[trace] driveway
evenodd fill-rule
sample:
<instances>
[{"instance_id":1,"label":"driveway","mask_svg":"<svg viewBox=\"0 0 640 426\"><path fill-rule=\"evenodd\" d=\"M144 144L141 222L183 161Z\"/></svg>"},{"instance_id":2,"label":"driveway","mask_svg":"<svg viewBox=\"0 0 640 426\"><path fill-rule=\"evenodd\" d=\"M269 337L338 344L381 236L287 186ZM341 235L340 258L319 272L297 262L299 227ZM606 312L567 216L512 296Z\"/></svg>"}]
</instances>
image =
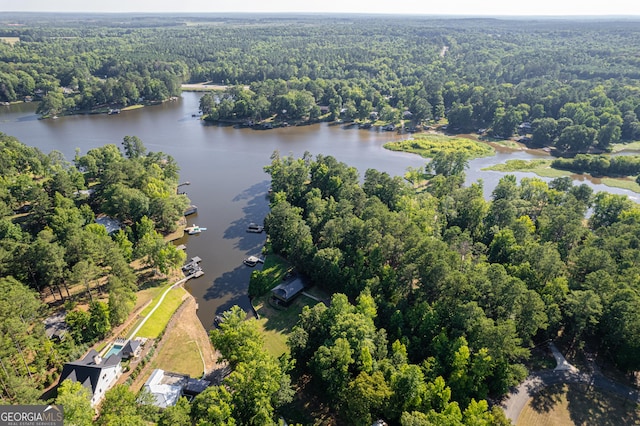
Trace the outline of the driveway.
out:
<instances>
[{"instance_id":1,"label":"driveway","mask_svg":"<svg viewBox=\"0 0 640 426\"><path fill-rule=\"evenodd\" d=\"M584 373L568 363L553 343L549 343L550 349L556 360L557 365L555 369L543 370L531 373L527 379L510 392L508 396L501 405L507 417L515 424L521 412L529 400L543 389L556 384L586 384L591 385L603 391L611 393L636 403L640 403L640 392L636 389L614 381L604 376L596 368L590 373Z\"/></svg>"}]
</instances>

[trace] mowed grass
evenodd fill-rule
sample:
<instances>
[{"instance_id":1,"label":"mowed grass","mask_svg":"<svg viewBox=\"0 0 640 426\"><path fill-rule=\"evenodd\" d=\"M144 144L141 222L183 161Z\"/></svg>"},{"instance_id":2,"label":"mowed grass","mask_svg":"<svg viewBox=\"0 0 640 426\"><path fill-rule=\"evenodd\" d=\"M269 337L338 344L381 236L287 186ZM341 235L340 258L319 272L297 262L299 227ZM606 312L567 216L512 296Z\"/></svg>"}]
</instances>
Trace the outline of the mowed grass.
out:
<instances>
[{"instance_id":1,"label":"mowed grass","mask_svg":"<svg viewBox=\"0 0 640 426\"><path fill-rule=\"evenodd\" d=\"M260 316L258 323L265 342L265 349L271 354L277 357L290 351L287 345L287 339L289 334L298 321L300 314L305 306L314 306L318 302L304 295L298 296L287 308L281 307L275 308L269 302L270 294L254 299L253 303L256 310Z\"/></svg>"},{"instance_id":2,"label":"mowed grass","mask_svg":"<svg viewBox=\"0 0 640 426\"><path fill-rule=\"evenodd\" d=\"M157 338L165 328L171 317L180 305L185 295L186 290L181 287L176 287L168 292L162 303L140 329L136 335L140 337ZM145 311L149 310L158 302L152 302Z\"/></svg>"},{"instance_id":3,"label":"mowed grass","mask_svg":"<svg viewBox=\"0 0 640 426\"><path fill-rule=\"evenodd\" d=\"M602 392L583 385L556 385L545 389L529 401L519 416L516 426L571 426L576 425L601 426L634 425L640 424L640 414L639 407L635 404L611 394Z\"/></svg>"},{"instance_id":4,"label":"mowed grass","mask_svg":"<svg viewBox=\"0 0 640 426\"><path fill-rule=\"evenodd\" d=\"M318 302L303 295L298 296L289 307L275 307L270 304L271 292L270 291L259 297L254 298L252 303L260 318L258 321L261 333L264 337L265 349L271 354L277 357L290 350L286 344L288 335L297 322L300 314L304 306L308 305L312 306ZM269 282L269 288L272 288L281 283L284 276L291 268L290 264L283 258L277 255L269 254L265 257L265 261L262 270L262 274L266 276Z\"/></svg>"},{"instance_id":5,"label":"mowed grass","mask_svg":"<svg viewBox=\"0 0 640 426\"><path fill-rule=\"evenodd\" d=\"M172 285L171 283L167 282L164 285L155 287L151 287L141 290L136 293L137 297L136 302L136 306L142 306L148 303L148 302L152 302L144 308L142 312L140 312L140 316L146 316L151 310L155 305L153 301L158 299L164 291Z\"/></svg>"},{"instance_id":6,"label":"mowed grass","mask_svg":"<svg viewBox=\"0 0 640 426\"><path fill-rule=\"evenodd\" d=\"M121 111L128 111L137 109L144 108L144 105L140 104L134 104L136 105L132 105L122 108Z\"/></svg>"},{"instance_id":7,"label":"mowed grass","mask_svg":"<svg viewBox=\"0 0 640 426\"><path fill-rule=\"evenodd\" d=\"M624 143L618 143L611 146L611 152L630 151L640 151L640 141L632 141L634 142Z\"/></svg>"},{"instance_id":8,"label":"mowed grass","mask_svg":"<svg viewBox=\"0 0 640 426\"><path fill-rule=\"evenodd\" d=\"M470 159L494 155L495 151L493 147L489 146L487 143L475 141L467 138L430 134L417 134L413 139L393 142L384 143L384 148L394 151L400 151L414 153L426 158L432 158L439 152L452 152L450 153L464 152L467 156Z\"/></svg>"},{"instance_id":9,"label":"mowed grass","mask_svg":"<svg viewBox=\"0 0 640 426\"><path fill-rule=\"evenodd\" d=\"M206 367L203 363L203 357L206 353L211 351L208 339L203 339L201 334L207 334L203 332L198 333L202 326L195 312L188 312L188 307L181 311L182 313L176 319L176 321L165 333L163 337L163 343L150 364L152 370L157 368L178 373L187 374L192 377L201 377ZM202 347L209 344L209 348ZM195 303L195 301L191 301L188 303Z\"/></svg>"}]
</instances>

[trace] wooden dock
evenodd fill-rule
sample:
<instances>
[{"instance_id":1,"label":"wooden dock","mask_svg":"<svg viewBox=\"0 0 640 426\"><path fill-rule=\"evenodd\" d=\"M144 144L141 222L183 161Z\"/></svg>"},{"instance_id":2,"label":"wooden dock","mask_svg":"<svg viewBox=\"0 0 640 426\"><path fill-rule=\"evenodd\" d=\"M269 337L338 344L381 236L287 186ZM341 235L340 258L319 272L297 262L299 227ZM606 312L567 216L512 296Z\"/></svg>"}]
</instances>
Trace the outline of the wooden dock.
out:
<instances>
[{"instance_id":1,"label":"wooden dock","mask_svg":"<svg viewBox=\"0 0 640 426\"><path fill-rule=\"evenodd\" d=\"M187 264L183 265L182 270L185 275L187 279L192 278L196 278L205 275L200 264L202 259L198 256L194 256Z\"/></svg>"}]
</instances>

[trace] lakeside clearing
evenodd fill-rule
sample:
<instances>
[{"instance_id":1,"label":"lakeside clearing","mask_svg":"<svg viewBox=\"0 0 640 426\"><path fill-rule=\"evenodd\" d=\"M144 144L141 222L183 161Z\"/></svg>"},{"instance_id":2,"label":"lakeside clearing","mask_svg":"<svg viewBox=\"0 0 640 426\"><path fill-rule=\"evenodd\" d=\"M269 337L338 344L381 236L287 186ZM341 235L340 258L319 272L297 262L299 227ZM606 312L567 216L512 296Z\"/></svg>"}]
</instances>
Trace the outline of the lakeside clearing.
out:
<instances>
[{"instance_id":1,"label":"lakeside clearing","mask_svg":"<svg viewBox=\"0 0 640 426\"><path fill-rule=\"evenodd\" d=\"M212 346L207 332L197 316L197 305L193 296L188 296L180 307L175 313L167 325L162 340L158 346L155 355L147 365L136 381L141 386L155 369L160 369L177 373L190 375L190 377L199 378L220 367L217 363L219 355Z\"/></svg>"},{"instance_id":2,"label":"lakeside clearing","mask_svg":"<svg viewBox=\"0 0 640 426\"><path fill-rule=\"evenodd\" d=\"M318 303L317 299L325 300L330 297L316 288L305 289L305 293L313 295L316 299L310 297L304 294L298 296L286 307L271 303L271 289L283 282L283 278L291 274L293 270L290 264L280 256L270 253L265 256L264 264L261 271L256 271L261 277L260 281L265 283L266 293L253 299L252 304L259 317L258 322L265 344L265 349L276 358L290 351L286 343L289 334L298 321L300 314L305 306L313 306ZM251 280L257 279L254 273Z\"/></svg>"},{"instance_id":3,"label":"lakeside clearing","mask_svg":"<svg viewBox=\"0 0 640 426\"><path fill-rule=\"evenodd\" d=\"M447 152L454 153L461 152L465 153L468 159L491 156L495 154L495 149L486 143L473 140L468 138L442 135L428 133L430 134L417 134L411 139L393 142L388 142L383 145L384 148L394 151L399 151L413 153L419 155L424 158L433 158L438 152Z\"/></svg>"}]
</instances>

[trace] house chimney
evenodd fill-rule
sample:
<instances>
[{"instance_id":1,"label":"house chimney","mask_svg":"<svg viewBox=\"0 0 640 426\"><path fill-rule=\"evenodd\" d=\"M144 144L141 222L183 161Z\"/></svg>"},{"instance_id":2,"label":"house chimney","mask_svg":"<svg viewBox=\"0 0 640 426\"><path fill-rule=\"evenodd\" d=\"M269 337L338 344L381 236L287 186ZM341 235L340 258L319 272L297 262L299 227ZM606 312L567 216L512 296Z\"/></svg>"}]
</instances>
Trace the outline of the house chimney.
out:
<instances>
[{"instance_id":1,"label":"house chimney","mask_svg":"<svg viewBox=\"0 0 640 426\"><path fill-rule=\"evenodd\" d=\"M98 365L102 362L102 357L99 355L95 355L93 359L95 364Z\"/></svg>"}]
</instances>

